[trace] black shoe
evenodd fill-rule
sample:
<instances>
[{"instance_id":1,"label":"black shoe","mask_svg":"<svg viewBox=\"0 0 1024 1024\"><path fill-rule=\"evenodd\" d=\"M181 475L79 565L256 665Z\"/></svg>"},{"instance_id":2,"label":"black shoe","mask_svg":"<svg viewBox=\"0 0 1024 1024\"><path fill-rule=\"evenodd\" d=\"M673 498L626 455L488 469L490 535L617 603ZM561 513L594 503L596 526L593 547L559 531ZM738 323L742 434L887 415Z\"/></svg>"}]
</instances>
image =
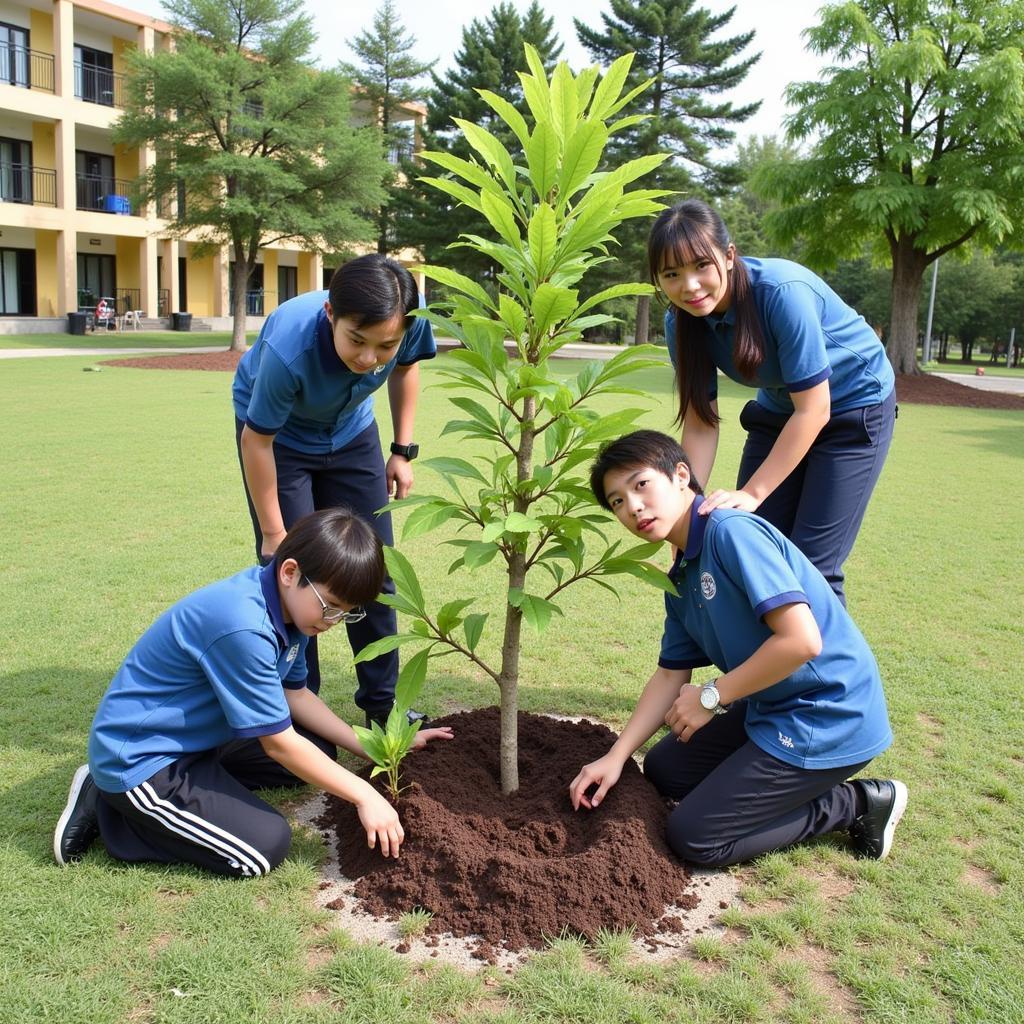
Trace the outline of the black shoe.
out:
<instances>
[{"instance_id":1,"label":"black shoe","mask_svg":"<svg viewBox=\"0 0 1024 1024\"><path fill-rule=\"evenodd\" d=\"M376 722L382 729L386 729L386 724L392 705L384 707L366 709L366 727L371 728L371 723ZM424 713L409 709L406 713L408 723L420 722L422 728L427 726L430 721L429 717Z\"/></svg>"},{"instance_id":2,"label":"black shoe","mask_svg":"<svg viewBox=\"0 0 1024 1024\"><path fill-rule=\"evenodd\" d=\"M856 779L855 784L860 786L866 801L866 810L853 824L849 830L854 851L859 857L880 860L887 857L891 849L894 832L906 809L909 792L905 784L897 780Z\"/></svg>"},{"instance_id":3,"label":"black shoe","mask_svg":"<svg viewBox=\"0 0 1024 1024\"><path fill-rule=\"evenodd\" d=\"M64 866L80 859L99 834L97 811L98 792L87 765L83 765L76 770L72 781L66 805L59 819L54 833L53 850L57 864Z\"/></svg>"}]
</instances>

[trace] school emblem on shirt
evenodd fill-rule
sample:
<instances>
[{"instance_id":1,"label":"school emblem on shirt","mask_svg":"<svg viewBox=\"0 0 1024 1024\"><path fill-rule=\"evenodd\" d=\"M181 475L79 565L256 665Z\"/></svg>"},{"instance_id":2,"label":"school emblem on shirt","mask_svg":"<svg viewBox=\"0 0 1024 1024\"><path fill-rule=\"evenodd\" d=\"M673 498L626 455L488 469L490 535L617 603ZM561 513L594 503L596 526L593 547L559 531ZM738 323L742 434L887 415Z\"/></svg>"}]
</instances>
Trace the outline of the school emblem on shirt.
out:
<instances>
[{"instance_id":1,"label":"school emblem on shirt","mask_svg":"<svg viewBox=\"0 0 1024 1024\"><path fill-rule=\"evenodd\" d=\"M779 731L778 736L781 745L790 749L794 748L794 742L792 738Z\"/></svg>"},{"instance_id":2,"label":"school emblem on shirt","mask_svg":"<svg viewBox=\"0 0 1024 1024\"><path fill-rule=\"evenodd\" d=\"M705 571L701 574L700 581L701 590L703 595L706 600L710 600L714 598L717 592L715 580L710 572Z\"/></svg>"},{"instance_id":3,"label":"school emblem on shirt","mask_svg":"<svg viewBox=\"0 0 1024 1024\"><path fill-rule=\"evenodd\" d=\"M295 644L287 652L286 660L289 664L294 661L299 651L299 644Z\"/></svg>"}]
</instances>

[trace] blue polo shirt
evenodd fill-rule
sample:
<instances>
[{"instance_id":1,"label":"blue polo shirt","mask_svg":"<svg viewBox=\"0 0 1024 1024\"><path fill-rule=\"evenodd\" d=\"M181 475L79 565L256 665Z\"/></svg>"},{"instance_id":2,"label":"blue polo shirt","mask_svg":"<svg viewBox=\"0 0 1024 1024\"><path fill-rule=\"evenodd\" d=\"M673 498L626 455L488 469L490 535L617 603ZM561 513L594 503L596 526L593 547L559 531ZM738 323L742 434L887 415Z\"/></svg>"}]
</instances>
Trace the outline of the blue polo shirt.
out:
<instances>
[{"instance_id":1,"label":"blue polo shirt","mask_svg":"<svg viewBox=\"0 0 1024 1024\"><path fill-rule=\"evenodd\" d=\"M276 734L291 726L290 714L283 687L302 689L306 679L305 649L308 638L284 621L273 564L264 568L254 567L191 593L162 614L137 642L117 672L100 703L91 727L88 749L90 771L99 789L109 792L126 792L184 755L213 749L230 740Z\"/></svg>"},{"instance_id":2,"label":"blue polo shirt","mask_svg":"<svg viewBox=\"0 0 1024 1024\"><path fill-rule=\"evenodd\" d=\"M693 501L687 545L669 572L680 596L666 595L666 618L659 665L671 669L685 669L713 664L726 673L744 662L773 634L763 620L765 614L788 603L808 604L822 636L822 652L784 679L746 699L746 732L752 743L787 764L810 769L822 769L861 763L884 751L893 741L877 663L865 640L823 577L797 548L768 522L751 513L721 508L704 517L697 514L700 499Z\"/></svg>"},{"instance_id":3,"label":"blue polo shirt","mask_svg":"<svg viewBox=\"0 0 1024 1024\"><path fill-rule=\"evenodd\" d=\"M765 359L756 373L757 402L774 413L791 414L794 409L790 393L804 391L828 379L833 414L878 404L894 390L895 376L880 340L864 318L844 302L822 279L797 263L785 260L744 257L765 340ZM739 383L750 386L751 381L740 376L732 360L736 311L730 307L724 314L695 318L703 321L703 334L714 366ZM675 317L682 314L673 306L665 313L665 331L670 357L675 365ZM714 372L708 382L709 398L718 397Z\"/></svg>"},{"instance_id":4,"label":"blue polo shirt","mask_svg":"<svg viewBox=\"0 0 1024 1024\"><path fill-rule=\"evenodd\" d=\"M331 323L323 307L329 292L319 291L303 294L282 304L268 316L253 347L241 358L233 382L233 400L236 417L257 433L277 435L275 440L285 446L309 454L327 454L345 446L373 422L373 393L385 382L396 365L406 366L437 354L430 321L414 317L393 358L377 373L357 374L347 368L335 349Z\"/></svg>"}]
</instances>

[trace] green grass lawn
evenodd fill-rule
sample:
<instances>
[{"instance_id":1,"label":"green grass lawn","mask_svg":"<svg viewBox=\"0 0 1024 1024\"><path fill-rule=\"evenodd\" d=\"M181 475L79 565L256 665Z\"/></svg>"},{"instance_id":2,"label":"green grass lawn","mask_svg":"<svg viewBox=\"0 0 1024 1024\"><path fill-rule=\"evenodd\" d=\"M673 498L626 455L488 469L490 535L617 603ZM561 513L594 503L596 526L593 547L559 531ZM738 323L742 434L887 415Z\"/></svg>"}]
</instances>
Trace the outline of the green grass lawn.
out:
<instances>
[{"instance_id":1,"label":"green grass lawn","mask_svg":"<svg viewBox=\"0 0 1024 1024\"><path fill-rule=\"evenodd\" d=\"M58 333L13 335L0 335L0 350L22 349L57 348L87 349L92 348L127 348L131 347L150 348L230 347L231 332L225 331L178 332L174 331L133 331L119 332L102 330L81 335ZM249 332L249 343L255 340L256 332Z\"/></svg>"},{"instance_id":2,"label":"green grass lawn","mask_svg":"<svg viewBox=\"0 0 1024 1024\"><path fill-rule=\"evenodd\" d=\"M975 375L977 368L982 368L987 376L1024 377L1024 366L1007 367L1004 358L995 363L990 362L987 357L973 359L971 363L964 363L957 359L944 362L932 361L921 368L929 372L969 375Z\"/></svg>"},{"instance_id":3,"label":"green grass lawn","mask_svg":"<svg viewBox=\"0 0 1024 1024\"><path fill-rule=\"evenodd\" d=\"M834 839L766 857L739 870L745 902L726 912L727 934L699 936L689 956L659 967L630 958L616 935L590 946L563 938L511 975L487 971L472 977L432 962L422 967L379 947L357 945L312 905L323 848L318 836L298 832L290 859L269 877L245 882L217 879L186 869L114 864L98 845L81 864L62 871L51 862L51 832L84 747L94 707L126 650L159 612L188 590L250 564L252 540L234 451L228 375L115 368L83 374L92 357L4 361L0 511L8 539L0 584L5 629L0 637L0 893L0 1024L47 1021L69 1024L234 1024L608 1022L704 1024L834 1022L1011 1024L1024 1018L1024 853L1021 840L1024 781L1024 680L1021 670L1024 606L1024 414L904 405L895 446L847 570L851 611L878 654L897 742L870 770L906 780L912 796L892 857L882 864L854 861ZM569 591L549 632L524 644L521 700L525 709L593 715L621 727L655 662L662 617L660 593L627 579L619 602L598 588ZM496 690L467 667L446 658L421 701L426 712L496 702ZM445 574L454 554L432 534L403 545L433 601L449 599L470 581ZM353 716L351 660L340 629L324 641L325 695L343 716ZM426 455L452 450L444 390L425 390L416 435ZM726 424L714 483L728 483L739 457L741 389L723 380L720 400ZM645 424L667 429L672 418L669 373L649 370L634 382L649 398ZM494 601L498 580L486 571L472 581L472 592ZM420 466L416 486L427 492L443 486ZM436 382L444 356L424 367L425 382Z\"/></svg>"}]
</instances>

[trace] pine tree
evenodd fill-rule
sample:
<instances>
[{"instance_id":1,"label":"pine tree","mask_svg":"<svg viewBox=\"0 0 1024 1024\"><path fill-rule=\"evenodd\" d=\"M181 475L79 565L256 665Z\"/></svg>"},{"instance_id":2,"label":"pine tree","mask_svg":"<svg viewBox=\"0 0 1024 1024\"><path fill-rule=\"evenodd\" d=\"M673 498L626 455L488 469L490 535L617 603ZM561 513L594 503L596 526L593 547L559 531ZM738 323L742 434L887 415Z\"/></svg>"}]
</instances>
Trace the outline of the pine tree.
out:
<instances>
[{"instance_id":1,"label":"pine tree","mask_svg":"<svg viewBox=\"0 0 1024 1024\"><path fill-rule=\"evenodd\" d=\"M374 16L372 32L364 31L349 45L362 62L358 65L346 63L341 66L360 90L360 102L366 104L380 129L382 145L391 166L386 183L388 198L380 207L376 217L378 229L377 250L383 254L392 249L395 196L407 186L406 179L412 166L411 157L415 142L415 130L403 115L408 104L425 99L427 88L413 84L432 69L434 62L422 62L411 54L417 39L409 35L399 19L393 0L385 0Z\"/></svg>"},{"instance_id":2,"label":"pine tree","mask_svg":"<svg viewBox=\"0 0 1024 1024\"><path fill-rule=\"evenodd\" d=\"M642 183L645 187L669 189L678 193L702 192L713 195L740 181L736 166L714 161L715 149L729 144L735 137L733 128L757 112L759 102L736 108L730 101L713 99L740 84L760 55L740 56L755 37L752 31L721 39L710 38L730 23L736 8L715 15L692 0L611 0L611 14L602 14L603 30L592 29L574 18L578 38L596 61L606 66L626 52L635 52L629 84L634 88L653 78L652 88L640 94L620 112L627 117L645 115L620 136L615 147L609 149L610 167L630 157L669 151L674 156ZM631 279L644 271L647 224L631 224L622 234L617 260L607 263L593 286L602 286L616 279ZM636 343L646 342L650 299L642 295L637 304Z\"/></svg>"}]
</instances>

